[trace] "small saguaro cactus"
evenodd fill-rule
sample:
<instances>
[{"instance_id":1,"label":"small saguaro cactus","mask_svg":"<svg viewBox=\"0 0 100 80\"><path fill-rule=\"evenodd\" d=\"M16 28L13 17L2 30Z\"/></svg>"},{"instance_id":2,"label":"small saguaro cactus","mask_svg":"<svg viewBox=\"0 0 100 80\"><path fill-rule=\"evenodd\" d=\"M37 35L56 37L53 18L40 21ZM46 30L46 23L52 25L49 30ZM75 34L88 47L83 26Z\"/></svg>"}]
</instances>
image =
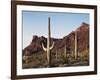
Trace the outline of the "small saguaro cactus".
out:
<instances>
[{"instance_id":1,"label":"small saguaro cactus","mask_svg":"<svg viewBox=\"0 0 100 80\"><path fill-rule=\"evenodd\" d=\"M66 45L65 43L64 55L66 59L67 54L65 53L67 52L66 49Z\"/></svg>"},{"instance_id":2,"label":"small saguaro cactus","mask_svg":"<svg viewBox=\"0 0 100 80\"><path fill-rule=\"evenodd\" d=\"M46 49L42 43L42 46L43 50L47 52L47 56L48 66L50 66L51 62L51 57L50 50L53 49L54 45L54 41L53 43L50 47L50 39L51 35L50 26L50 16L48 19L48 34L47 43L47 47Z\"/></svg>"},{"instance_id":3,"label":"small saguaro cactus","mask_svg":"<svg viewBox=\"0 0 100 80\"><path fill-rule=\"evenodd\" d=\"M75 61L77 58L77 32L75 30Z\"/></svg>"},{"instance_id":4,"label":"small saguaro cactus","mask_svg":"<svg viewBox=\"0 0 100 80\"><path fill-rule=\"evenodd\" d=\"M58 58L58 52L56 48L56 61Z\"/></svg>"},{"instance_id":5,"label":"small saguaro cactus","mask_svg":"<svg viewBox=\"0 0 100 80\"><path fill-rule=\"evenodd\" d=\"M66 64L67 61L67 54L66 45L65 43L64 52L64 58Z\"/></svg>"}]
</instances>

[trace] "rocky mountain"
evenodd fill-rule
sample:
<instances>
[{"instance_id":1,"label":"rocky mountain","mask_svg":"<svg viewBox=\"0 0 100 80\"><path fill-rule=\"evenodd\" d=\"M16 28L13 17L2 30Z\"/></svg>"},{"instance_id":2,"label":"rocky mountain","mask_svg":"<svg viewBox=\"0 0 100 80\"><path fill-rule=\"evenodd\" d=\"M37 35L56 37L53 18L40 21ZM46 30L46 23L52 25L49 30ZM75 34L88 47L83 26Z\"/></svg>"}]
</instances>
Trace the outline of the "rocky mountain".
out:
<instances>
[{"instance_id":1,"label":"rocky mountain","mask_svg":"<svg viewBox=\"0 0 100 80\"><path fill-rule=\"evenodd\" d=\"M67 53L69 53L69 54L73 51L74 53L75 39L75 32L77 32L77 45L78 49L77 49L80 53L86 50L87 49L89 49L89 24L85 23L83 23L74 31L73 31L69 34L60 39L52 38L51 37L51 42L52 44L54 40L55 44L54 47L51 52L53 53L51 54L55 54L57 50L59 54L64 52L64 48L66 44ZM31 42L27 47L23 49L23 55L28 55L42 53L44 52L42 46L42 42L46 48L47 42L47 38L43 36L40 37L36 35L33 35L33 38ZM30 52L26 54L25 52L26 50Z\"/></svg>"}]
</instances>

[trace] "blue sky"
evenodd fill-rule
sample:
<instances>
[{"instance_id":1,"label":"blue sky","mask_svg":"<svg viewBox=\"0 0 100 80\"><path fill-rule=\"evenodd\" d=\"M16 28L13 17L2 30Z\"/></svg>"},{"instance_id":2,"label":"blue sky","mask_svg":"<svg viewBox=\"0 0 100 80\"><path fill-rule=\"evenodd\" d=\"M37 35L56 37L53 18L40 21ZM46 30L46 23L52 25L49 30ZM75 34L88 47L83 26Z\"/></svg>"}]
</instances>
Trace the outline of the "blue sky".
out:
<instances>
[{"instance_id":1,"label":"blue sky","mask_svg":"<svg viewBox=\"0 0 100 80\"><path fill-rule=\"evenodd\" d=\"M48 29L47 30L48 26L48 17L50 17L51 23L51 37L58 38L62 38L70 33L70 32L75 30L76 28L80 26L82 22L85 22L89 24L89 14L87 13L70 13L54 12L43 12L27 11L22 11L22 18L23 34L23 48L30 44L30 43L32 39L33 35L43 36L47 37Z\"/></svg>"}]
</instances>

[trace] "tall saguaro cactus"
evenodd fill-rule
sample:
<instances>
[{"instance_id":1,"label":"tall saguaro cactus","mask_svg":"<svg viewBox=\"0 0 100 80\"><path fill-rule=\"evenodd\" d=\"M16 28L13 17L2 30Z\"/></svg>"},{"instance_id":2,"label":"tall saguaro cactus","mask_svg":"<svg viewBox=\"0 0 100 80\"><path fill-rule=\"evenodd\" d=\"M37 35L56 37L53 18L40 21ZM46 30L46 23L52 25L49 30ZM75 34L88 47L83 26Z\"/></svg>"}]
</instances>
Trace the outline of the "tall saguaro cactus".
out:
<instances>
[{"instance_id":1,"label":"tall saguaro cactus","mask_svg":"<svg viewBox=\"0 0 100 80\"><path fill-rule=\"evenodd\" d=\"M78 56L77 51L77 32L75 32L75 59L77 59L77 54Z\"/></svg>"},{"instance_id":2,"label":"tall saguaro cactus","mask_svg":"<svg viewBox=\"0 0 100 80\"><path fill-rule=\"evenodd\" d=\"M46 49L42 43L42 46L43 50L47 52L47 59L49 67L51 63L51 57L50 50L53 49L54 45L54 41L53 43L50 47L50 39L51 35L50 24L50 16L48 19L48 34L47 43L47 47Z\"/></svg>"}]
</instances>

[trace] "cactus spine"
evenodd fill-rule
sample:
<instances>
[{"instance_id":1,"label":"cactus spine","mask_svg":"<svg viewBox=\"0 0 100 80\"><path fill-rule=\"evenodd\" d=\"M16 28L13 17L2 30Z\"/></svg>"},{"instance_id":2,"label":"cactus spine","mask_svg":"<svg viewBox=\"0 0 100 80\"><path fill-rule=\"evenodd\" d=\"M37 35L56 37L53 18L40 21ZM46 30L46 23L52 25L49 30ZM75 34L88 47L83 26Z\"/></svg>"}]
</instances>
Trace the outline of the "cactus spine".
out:
<instances>
[{"instance_id":1,"label":"cactus spine","mask_svg":"<svg viewBox=\"0 0 100 80\"><path fill-rule=\"evenodd\" d=\"M47 43L47 47L46 49L42 43L42 46L43 50L47 52L47 59L49 67L51 63L51 57L50 50L53 49L54 45L54 41L53 43L50 47L50 39L51 35L50 26L50 16L48 19L48 34Z\"/></svg>"},{"instance_id":2,"label":"cactus spine","mask_svg":"<svg viewBox=\"0 0 100 80\"><path fill-rule=\"evenodd\" d=\"M75 61L77 58L77 32L75 32Z\"/></svg>"}]
</instances>

